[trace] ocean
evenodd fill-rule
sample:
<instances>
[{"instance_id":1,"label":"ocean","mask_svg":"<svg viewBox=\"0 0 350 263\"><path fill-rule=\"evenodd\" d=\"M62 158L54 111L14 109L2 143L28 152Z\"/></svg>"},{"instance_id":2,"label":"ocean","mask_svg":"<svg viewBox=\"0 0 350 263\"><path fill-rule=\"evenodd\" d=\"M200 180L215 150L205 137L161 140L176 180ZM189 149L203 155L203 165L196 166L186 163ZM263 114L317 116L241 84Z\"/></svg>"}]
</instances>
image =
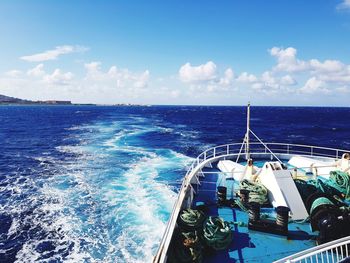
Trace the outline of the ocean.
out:
<instances>
[{"instance_id":1,"label":"ocean","mask_svg":"<svg viewBox=\"0 0 350 263\"><path fill-rule=\"evenodd\" d=\"M125 107L99 106L0 106L0 262L151 262L165 227L187 166L200 153L211 146L242 141L246 127L246 107L170 106L152 106L148 107L134 106ZM263 141L305 144L350 149L350 108L278 107L251 107L251 128Z\"/></svg>"}]
</instances>

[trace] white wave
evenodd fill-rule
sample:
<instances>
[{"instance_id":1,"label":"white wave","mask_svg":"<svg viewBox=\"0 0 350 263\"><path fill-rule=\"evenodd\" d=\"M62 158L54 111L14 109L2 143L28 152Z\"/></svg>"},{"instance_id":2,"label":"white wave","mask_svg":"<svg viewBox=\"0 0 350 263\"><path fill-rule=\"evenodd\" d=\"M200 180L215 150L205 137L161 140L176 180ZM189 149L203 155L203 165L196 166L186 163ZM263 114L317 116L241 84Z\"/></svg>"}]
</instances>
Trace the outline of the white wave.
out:
<instances>
[{"instance_id":1,"label":"white wave","mask_svg":"<svg viewBox=\"0 0 350 263\"><path fill-rule=\"evenodd\" d=\"M42 171L48 171L55 176L38 178L34 181L25 181L17 190L6 185L5 189L20 193L35 186L36 194L28 197L26 201L33 210L22 218L16 216L28 210L24 203L12 203L8 213L14 218L7 235L15 235L21 232L22 227L29 224L32 230L38 229L46 238L28 239L17 254L17 262L46 262L50 261L81 262L151 262L169 217L176 195L163 179L173 175L172 171L184 168L192 159L169 149L143 148L130 144L129 140L148 132L157 131L168 133L173 132L173 128L168 128L146 125L147 119L133 116L134 125L127 122L98 123L94 125L72 127L71 130L81 130L80 141L77 145L62 145L55 148L66 157L62 160L55 159L48 156L39 156L34 158L39 162L48 166ZM37 251L44 241L54 243L52 255ZM62 251L67 251L66 256L62 256ZM179 175L171 180L180 178L184 175ZM1 211L10 207L0 207ZM41 259L45 255L50 258Z\"/></svg>"},{"instance_id":2,"label":"white wave","mask_svg":"<svg viewBox=\"0 0 350 263\"><path fill-rule=\"evenodd\" d=\"M145 157L131 167L123 176L123 180L118 180L117 185L124 181L124 191L120 191L111 189L106 193L106 200L111 206L115 206L119 202L124 201L124 205L119 206L115 212L117 221L124 229L117 239L117 248L121 251L123 259L127 262L145 262L145 258L150 263L155 252L161 237L166 227L166 220L161 213L164 211L169 215L177 195L166 185L158 182L154 179L158 177L158 168L163 167L165 162L170 167L175 167L180 165L179 158L184 159L188 162L188 158L177 153L178 156L174 155L171 160L155 155L151 158Z\"/></svg>"}]
</instances>

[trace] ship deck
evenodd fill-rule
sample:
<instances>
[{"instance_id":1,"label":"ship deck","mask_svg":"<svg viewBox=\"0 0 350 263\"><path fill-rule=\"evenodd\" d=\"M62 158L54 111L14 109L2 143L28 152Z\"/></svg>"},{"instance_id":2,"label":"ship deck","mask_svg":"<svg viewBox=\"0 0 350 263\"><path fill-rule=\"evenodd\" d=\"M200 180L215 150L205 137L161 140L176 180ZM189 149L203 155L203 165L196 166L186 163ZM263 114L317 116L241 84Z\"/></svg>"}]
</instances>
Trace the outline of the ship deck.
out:
<instances>
[{"instance_id":1,"label":"ship deck","mask_svg":"<svg viewBox=\"0 0 350 263\"><path fill-rule=\"evenodd\" d=\"M238 189L238 183L231 179L226 180L224 174L219 171L216 167L216 163L214 163L212 168L203 168L203 176L199 177L200 183L193 186L196 192L193 203L193 208L200 204L204 203L207 208L207 212L208 216L221 216L225 221L232 222L242 222L245 226L234 225L232 230L233 232L233 239L228 249L209 254L204 257L203 263L222 262L270 262L315 246L315 235L318 233L312 233L311 228L309 223L296 223L290 222L288 226L288 236L282 236L249 230L247 226L248 221L248 217L247 213L238 208L234 208L226 206L222 207L217 205L217 186L227 186L227 199L236 198L234 189ZM260 213L268 214L271 218L275 218L275 213L274 208L262 208ZM264 163L258 162L254 164L258 166Z\"/></svg>"}]
</instances>

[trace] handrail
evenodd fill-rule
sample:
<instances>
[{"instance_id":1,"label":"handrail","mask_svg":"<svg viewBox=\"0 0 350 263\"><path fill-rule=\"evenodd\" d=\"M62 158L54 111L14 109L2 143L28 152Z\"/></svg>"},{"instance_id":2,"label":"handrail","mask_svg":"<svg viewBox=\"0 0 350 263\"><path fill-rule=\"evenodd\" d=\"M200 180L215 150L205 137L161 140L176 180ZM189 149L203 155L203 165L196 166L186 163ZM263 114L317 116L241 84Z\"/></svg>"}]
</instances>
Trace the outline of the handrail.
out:
<instances>
[{"instance_id":1,"label":"handrail","mask_svg":"<svg viewBox=\"0 0 350 263\"><path fill-rule=\"evenodd\" d=\"M190 164L181 186L179 193L179 197L175 203L164 234L160 243L160 246L155 257L153 262L158 263L165 263L163 255L167 250L170 242L168 234L172 234L172 228L175 227L178 213L182 204L185 199L185 195L191 183L191 180L204 165L211 160L216 160L219 158L237 156L239 148L235 151L234 146L241 146L241 143L233 143L216 146L208 149L204 151ZM339 159L339 153L350 152L347 150L324 147L306 145L283 143L273 143L275 142L268 143L264 142L265 146L261 147L261 143L257 142L250 142L251 157L258 154L267 154L272 155L266 149L266 147L271 148L271 146L283 146L287 149L273 149L275 154L279 155L284 154L288 155L295 154L302 154L310 156L334 158ZM325 154L316 151L318 150L334 152L332 154ZM258 149L253 149L256 144L260 146ZM300 147L299 151L292 148L294 147ZM304 150L301 153L300 150ZM305 150L309 149L309 151Z\"/></svg>"},{"instance_id":2,"label":"handrail","mask_svg":"<svg viewBox=\"0 0 350 263\"><path fill-rule=\"evenodd\" d=\"M279 152L283 149L274 149L276 154L298 154L302 153L314 156L324 157L339 158L339 152L348 152L348 150L326 147L315 146L298 144L281 143L269 142L264 144L267 146L285 146L287 147L284 152ZM216 157L217 149L222 149L226 152L232 146L241 146L241 143L232 143L230 144L226 144L220 145L210 148L199 154L192 164L191 168L187 171L186 175L190 174L190 173L196 165L195 163L199 164L199 160L203 158L202 162L212 157ZM332 151L335 153L331 155L322 153L318 153L314 150L321 150ZM297 147L307 149L310 151L299 151L291 149L291 147ZM252 151L253 146L262 144L259 142L250 142L251 150ZM213 151L213 155L207 154ZM233 154L235 153L231 153L231 155Z\"/></svg>"},{"instance_id":3,"label":"handrail","mask_svg":"<svg viewBox=\"0 0 350 263\"><path fill-rule=\"evenodd\" d=\"M276 263L283 263L306 262L313 262L313 259L315 259L315 262L334 262L334 257L336 260L336 262L349 257L348 245L350 244L350 236L347 236L315 247L305 250L295 254L273 262Z\"/></svg>"}]
</instances>

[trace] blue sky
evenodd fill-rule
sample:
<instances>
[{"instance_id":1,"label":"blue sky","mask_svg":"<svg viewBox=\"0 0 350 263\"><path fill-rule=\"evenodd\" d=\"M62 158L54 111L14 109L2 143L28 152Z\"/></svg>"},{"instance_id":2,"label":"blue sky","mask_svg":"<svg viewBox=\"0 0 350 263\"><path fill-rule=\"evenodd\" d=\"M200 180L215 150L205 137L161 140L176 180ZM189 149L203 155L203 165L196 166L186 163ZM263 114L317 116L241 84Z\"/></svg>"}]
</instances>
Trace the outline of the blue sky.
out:
<instances>
[{"instance_id":1,"label":"blue sky","mask_svg":"<svg viewBox=\"0 0 350 263\"><path fill-rule=\"evenodd\" d=\"M189 1L173 1L0 1L0 60L0 94L30 99L69 99L75 102L114 103L243 105L249 101L257 105L314 105L349 106L350 93L350 0L294 1L281 0L269 1Z\"/></svg>"}]
</instances>

